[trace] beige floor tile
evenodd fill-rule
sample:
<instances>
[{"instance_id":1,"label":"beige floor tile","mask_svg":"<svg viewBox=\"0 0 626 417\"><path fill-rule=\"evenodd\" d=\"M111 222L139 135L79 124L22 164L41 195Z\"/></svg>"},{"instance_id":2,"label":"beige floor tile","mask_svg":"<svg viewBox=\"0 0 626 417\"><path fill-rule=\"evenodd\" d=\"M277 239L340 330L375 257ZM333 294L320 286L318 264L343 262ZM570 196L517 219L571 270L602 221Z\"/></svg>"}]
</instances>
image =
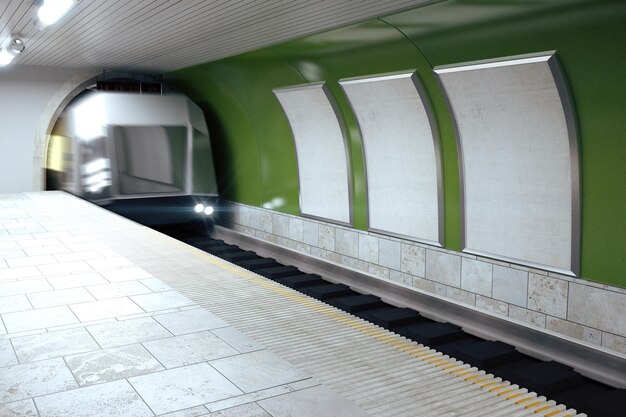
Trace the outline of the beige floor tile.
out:
<instances>
[{"instance_id":1,"label":"beige floor tile","mask_svg":"<svg viewBox=\"0 0 626 417\"><path fill-rule=\"evenodd\" d=\"M14 333L63 325L75 323L79 321L67 306L53 307L3 314L2 317L8 333Z\"/></svg>"},{"instance_id":2,"label":"beige floor tile","mask_svg":"<svg viewBox=\"0 0 626 417\"><path fill-rule=\"evenodd\" d=\"M70 307L79 319L79 320L84 322L102 319L112 317L118 317L145 312L140 307L128 298L124 297L107 300L96 301L71 305Z\"/></svg>"},{"instance_id":3,"label":"beige floor tile","mask_svg":"<svg viewBox=\"0 0 626 417\"><path fill-rule=\"evenodd\" d=\"M105 348L108 347L119 346L168 337L173 335L160 324L150 317L120 321L92 326L88 326L87 329L101 346Z\"/></svg>"},{"instance_id":4,"label":"beige floor tile","mask_svg":"<svg viewBox=\"0 0 626 417\"><path fill-rule=\"evenodd\" d=\"M26 399L41 395L72 389L78 386L71 373L61 358L34 362L28 364L16 365L5 368L0 373L0 403Z\"/></svg>"},{"instance_id":5,"label":"beige floor tile","mask_svg":"<svg viewBox=\"0 0 626 417\"><path fill-rule=\"evenodd\" d=\"M101 349L95 341L87 331L83 328L76 328L76 329L48 332L36 335L13 338L12 341L15 351L21 363L26 363L44 359L49 359L79 353Z\"/></svg>"},{"instance_id":6,"label":"beige floor tile","mask_svg":"<svg viewBox=\"0 0 626 417\"><path fill-rule=\"evenodd\" d=\"M193 364L206 361L239 354L240 353L219 338L208 331L145 342L143 344L165 367L170 368Z\"/></svg>"},{"instance_id":7,"label":"beige floor tile","mask_svg":"<svg viewBox=\"0 0 626 417\"><path fill-rule=\"evenodd\" d=\"M129 381L150 407L156 414L163 414L197 406L213 401L238 395L242 392L207 363L203 363L154 373L129 379Z\"/></svg>"},{"instance_id":8,"label":"beige floor tile","mask_svg":"<svg viewBox=\"0 0 626 417\"><path fill-rule=\"evenodd\" d=\"M87 353L68 356L65 359L68 366L81 386L90 385L141 375L165 369L141 344L134 344L125 346L94 351Z\"/></svg>"},{"instance_id":9,"label":"beige floor tile","mask_svg":"<svg viewBox=\"0 0 626 417\"><path fill-rule=\"evenodd\" d=\"M288 383L307 378L293 366L276 355L266 350L263 350L220 359L210 362L210 364L231 381L245 392L252 392Z\"/></svg>"},{"instance_id":10,"label":"beige floor tile","mask_svg":"<svg viewBox=\"0 0 626 417\"><path fill-rule=\"evenodd\" d=\"M153 413L151 411L127 382L122 380L55 394L45 396L35 399L41 417L58 417L62 416L83 417L152 417Z\"/></svg>"}]
</instances>

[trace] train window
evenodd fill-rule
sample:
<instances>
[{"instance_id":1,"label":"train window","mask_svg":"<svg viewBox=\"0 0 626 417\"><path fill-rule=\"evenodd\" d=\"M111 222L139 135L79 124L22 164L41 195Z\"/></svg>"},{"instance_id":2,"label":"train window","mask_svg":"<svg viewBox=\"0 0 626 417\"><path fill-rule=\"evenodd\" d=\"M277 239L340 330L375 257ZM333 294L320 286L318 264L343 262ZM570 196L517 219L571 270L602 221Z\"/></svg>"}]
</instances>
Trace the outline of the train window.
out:
<instances>
[{"instance_id":1,"label":"train window","mask_svg":"<svg viewBox=\"0 0 626 417\"><path fill-rule=\"evenodd\" d=\"M187 144L187 128L183 126L112 126L111 130L116 150L116 156L119 194L124 195L145 194L178 193L184 191L185 179L185 160Z\"/></svg>"}]
</instances>

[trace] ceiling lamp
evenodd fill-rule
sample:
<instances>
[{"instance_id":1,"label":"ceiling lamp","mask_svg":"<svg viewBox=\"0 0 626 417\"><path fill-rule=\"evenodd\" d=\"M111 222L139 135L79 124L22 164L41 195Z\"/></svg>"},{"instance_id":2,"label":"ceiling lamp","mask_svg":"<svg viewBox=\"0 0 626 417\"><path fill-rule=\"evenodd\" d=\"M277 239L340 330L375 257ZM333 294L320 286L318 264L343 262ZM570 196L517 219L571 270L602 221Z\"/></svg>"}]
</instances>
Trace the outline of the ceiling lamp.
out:
<instances>
[{"instance_id":1,"label":"ceiling lamp","mask_svg":"<svg viewBox=\"0 0 626 417\"><path fill-rule=\"evenodd\" d=\"M4 49L0 49L0 66L5 66L9 64L10 64L14 57L14 55L10 54L7 49L2 48Z\"/></svg>"},{"instance_id":2,"label":"ceiling lamp","mask_svg":"<svg viewBox=\"0 0 626 417\"><path fill-rule=\"evenodd\" d=\"M39 22L44 26L52 25L57 22L67 13L74 3L74 0L44 0L38 10L37 15Z\"/></svg>"},{"instance_id":3,"label":"ceiling lamp","mask_svg":"<svg viewBox=\"0 0 626 417\"><path fill-rule=\"evenodd\" d=\"M5 48L0 49L0 66L5 66L11 63L14 58L19 54L24 51L25 47L24 40L20 39L18 35L13 35L10 44Z\"/></svg>"}]
</instances>

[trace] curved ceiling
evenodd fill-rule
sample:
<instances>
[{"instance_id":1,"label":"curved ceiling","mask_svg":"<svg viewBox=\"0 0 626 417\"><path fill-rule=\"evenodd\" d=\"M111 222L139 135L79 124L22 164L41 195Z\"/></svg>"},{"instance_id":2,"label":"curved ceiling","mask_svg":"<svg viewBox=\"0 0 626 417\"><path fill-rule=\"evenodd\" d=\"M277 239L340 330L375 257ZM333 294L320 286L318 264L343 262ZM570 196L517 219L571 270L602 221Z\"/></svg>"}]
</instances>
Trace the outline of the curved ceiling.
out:
<instances>
[{"instance_id":1,"label":"curved ceiling","mask_svg":"<svg viewBox=\"0 0 626 417\"><path fill-rule=\"evenodd\" d=\"M37 8L38 0L1 0L0 5L0 46L7 46L12 34L19 34L26 43L26 50L14 60L15 64L82 68L133 69L168 71L218 59L295 38L412 7L428 0L214 0L79 0L61 21L50 27L39 29L33 23Z\"/></svg>"}]
</instances>

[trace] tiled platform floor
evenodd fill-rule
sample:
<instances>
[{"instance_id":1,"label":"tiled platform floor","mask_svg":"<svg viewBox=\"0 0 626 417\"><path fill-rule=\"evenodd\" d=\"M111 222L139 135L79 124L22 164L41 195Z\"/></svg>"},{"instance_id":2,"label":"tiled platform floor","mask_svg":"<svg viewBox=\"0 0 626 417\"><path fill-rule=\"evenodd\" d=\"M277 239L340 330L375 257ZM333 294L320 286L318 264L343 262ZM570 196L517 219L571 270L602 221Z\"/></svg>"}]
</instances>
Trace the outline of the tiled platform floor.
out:
<instances>
[{"instance_id":1,"label":"tiled platform floor","mask_svg":"<svg viewBox=\"0 0 626 417\"><path fill-rule=\"evenodd\" d=\"M186 276L216 273L228 280L224 271L200 259L182 255L184 251L169 245L165 254L162 246L152 241L154 233L144 233L141 227L63 192L0 195L0 416L84 417L151 416L361 416L362 411L292 366L153 276L156 271L163 270L176 275L176 264L180 262L179 274Z\"/></svg>"}]
</instances>

